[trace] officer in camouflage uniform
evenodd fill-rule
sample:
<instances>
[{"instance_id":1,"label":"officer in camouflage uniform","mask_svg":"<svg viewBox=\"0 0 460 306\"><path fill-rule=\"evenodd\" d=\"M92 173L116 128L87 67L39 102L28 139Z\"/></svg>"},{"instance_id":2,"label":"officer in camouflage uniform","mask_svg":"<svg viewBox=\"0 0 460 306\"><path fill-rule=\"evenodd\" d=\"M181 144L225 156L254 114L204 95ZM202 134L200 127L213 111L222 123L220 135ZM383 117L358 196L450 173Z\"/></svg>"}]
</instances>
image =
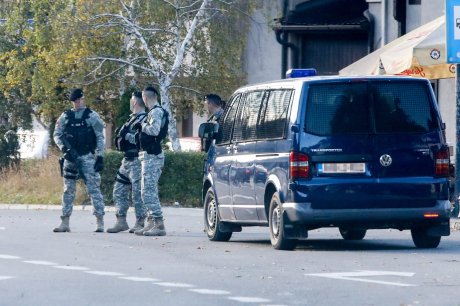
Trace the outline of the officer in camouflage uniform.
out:
<instances>
[{"instance_id":1,"label":"officer in camouflage uniform","mask_svg":"<svg viewBox=\"0 0 460 306\"><path fill-rule=\"evenodd\" d=\"M161 142L165 137L167 133L168 123L168 113L158 104L158 92L152 87L147 87L142 91L142 96L149 110L146 120L142 124L137 126L140 149L139 157L141 161L142 172L141 187L142 196L144 204L148 210L149 215L147 225L142 229L135 231L135 235L156 236L162 236L166 235L163 219L162 211L158 193L158 183L164 164L164 154L161 147Z\"/></svg>"},{"instance_id":2,"label":"officer in camouflage uniform","mask_svg":"<svg viewBox=\"0 0 460 306\"><path fill-rule=\"evenodd\" d=\"M76 189L76 179L83 179L94 209L93 213L96 217L97 221L97 225L96 232L104 232L104 226L103 220L104 210L104 203L100 188L101 179L99 173L103 168L103 157L105 146L103 131L104 124L100 117L96 112L85 106L83 92L81 89L74 89L69 96L73 104L73 108L66 111L58 118L53 137L56 144L63 153L63 162L61 170L64 178L64 192L62 198L62 210L61 223L59 227L54 228L54 232L70 232L69 219L72 212Z\"/></svg>"},{"instance_id":3,"label":"officer in camouflage uniform","mask_svg":"<svg viewBox=\"0 0 460 306\"><path fill-rule=\"evenodd\" d=\"M117 149L124 152L124 157L121 165L117 173L116 180L113 191L113 197L117 211L116 215L117 221L114 227L108 229L107 232L112 233L116 233L127 230L132 233L143 228L146 215L146 210L141 198L141 163L138 157L139 153L135 139L135 131L134 126L144 120L146 116L145 105L140 92L135 92L130 100L130 109L132 113L125 124L119 129L115 141ZM130 189L133 204L135 209L136 222L133 228L129 229L126 217L129 206L129 193Z\"/></svg>"}]
</instances>

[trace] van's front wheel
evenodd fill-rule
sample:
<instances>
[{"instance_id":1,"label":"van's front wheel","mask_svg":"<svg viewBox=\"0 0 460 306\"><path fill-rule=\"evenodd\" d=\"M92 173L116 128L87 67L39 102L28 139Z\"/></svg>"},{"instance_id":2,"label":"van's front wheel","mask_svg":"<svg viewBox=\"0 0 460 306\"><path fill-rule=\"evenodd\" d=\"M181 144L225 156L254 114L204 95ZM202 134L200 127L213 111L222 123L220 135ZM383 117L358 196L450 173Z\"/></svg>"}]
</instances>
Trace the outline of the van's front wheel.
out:
<instances>
[{"instance_id":1,"label":"van's front wheel","mask_svg":"<svg viewBox=\"0 0 460 306\"><path fill-rule=\"evenodd\" d=\"M275 192L272 197L270 204L269 217L269 223L270 235L271 243L274 248L278 250L292 250L296 247L297 243L297 239L287 239L285 236L284 224L284 220L282 211L281 202L278 193Z\"/></svg>"},{"instance_id":2,"label":"van's front wheel","mask_svg":"<svg viewBox=\"0 0 460 306\"><path fill-rule=\"evenodd\" d=\"M205 231L210 241L229 241L232 235L232 232L223 232L219 230L220 219L217 207L217 202L214 193L210 187L206 194L204 204L204 215Z\"/></svg>"}]
</instances>

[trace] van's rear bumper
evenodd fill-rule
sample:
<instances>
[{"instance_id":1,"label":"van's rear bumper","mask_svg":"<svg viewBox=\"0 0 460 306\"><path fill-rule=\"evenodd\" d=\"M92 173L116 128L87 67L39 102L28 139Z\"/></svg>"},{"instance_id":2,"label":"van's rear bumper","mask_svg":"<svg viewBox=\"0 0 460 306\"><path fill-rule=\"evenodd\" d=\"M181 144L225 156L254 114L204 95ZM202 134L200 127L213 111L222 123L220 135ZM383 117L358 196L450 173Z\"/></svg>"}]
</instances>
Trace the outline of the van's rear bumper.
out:
<instances>
[{"instance_id":1,"label":"van's rear bumper","mask_svg":"<svg viewBox=\"0 0 460 306\"><path fill-rule=\"evenodd\" d=\"M385 208L363 209L313 209L311 203L296 203L288 202L282 204L285 216L290 224L306 225L312 228L330 226L348 226L364 228L389 228L408 229L425 224L437 224L449 222L451 205L448 200L436 200L436 206L420 208ZM438 214L438 217L426 217L425 214Z\"/></svg>"}]
</instances>

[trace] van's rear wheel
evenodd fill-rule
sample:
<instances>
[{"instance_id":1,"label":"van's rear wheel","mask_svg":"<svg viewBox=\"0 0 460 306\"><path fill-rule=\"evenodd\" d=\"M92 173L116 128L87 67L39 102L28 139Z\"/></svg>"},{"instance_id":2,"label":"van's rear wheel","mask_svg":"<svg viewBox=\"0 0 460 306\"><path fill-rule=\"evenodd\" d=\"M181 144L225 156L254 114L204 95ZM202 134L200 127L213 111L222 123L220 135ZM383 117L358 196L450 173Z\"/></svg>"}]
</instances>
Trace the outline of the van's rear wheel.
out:
<instances>
[{"instance_id":1,"label":"van's rear wheel","mask_svg":"<svg viewBox=\"0 0 460 306\"><path fill-rule=\"evenodd\" d=\"M205 231L210 241L229 241L232 235L232 232L223 232L219 230L219 226L220 222L219 215L217 208L217 204L214 193L213 194L212 188L209 188L206 194L204 204L204 215Z\"/></svg>"},{"instance_id":2,"label":"van's rear wheel","mask_svg":"<svg viewBox=\"0 0 460 306\"><path fill-rule=\"evenodd\" d=\"M339 228L340 233L344 240L362 240L365 236L367 231L365 230L356 230L349 229Z\"/></svg>"},{"instance_id":3,"label":"van's rear wheel","mask_svg":"<svg viewBox=\"0 0 460 306\"><path fill-rule=\"evenodd\" d=\"M412 237L414 243L417 248L436 248L439 244L441 240L441 236L429 236L426 228L418 228L414 229L411 229L411 233Z\"/></svg>"},{"instance_id":4,"label":"van's rear wheel","mask_svg":"<svg viewBox=\"0 0 460 306\"><path fill-rule=\"evenodd\" d=\"M270 204L269 215L269 223L270 235L271 243L274 248L278 250L294 250L297 244L297 239L288 239L285 237L284 222L283 214L282 210L281 203L278 193L275 192L272 197Z\"/></svg>"}]
</instances>

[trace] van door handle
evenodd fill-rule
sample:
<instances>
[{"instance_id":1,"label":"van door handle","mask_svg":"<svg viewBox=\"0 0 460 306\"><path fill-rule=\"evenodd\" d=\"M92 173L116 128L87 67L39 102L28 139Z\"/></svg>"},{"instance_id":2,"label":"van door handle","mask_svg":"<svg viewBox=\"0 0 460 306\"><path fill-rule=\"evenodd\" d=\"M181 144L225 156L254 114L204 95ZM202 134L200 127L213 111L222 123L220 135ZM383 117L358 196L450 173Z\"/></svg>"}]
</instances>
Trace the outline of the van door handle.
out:
<instances>
[{"instance_id":1,"label":"van door handle","mask_svg":"<svg viewBox=\"0 0 460 306\"><path fill-rule=\"evenodd\" d=\"M233 151L232 150L233 145L228 145L227 147L226 145L227 154L229 154Z\"/></svg>"}]
</instances>

